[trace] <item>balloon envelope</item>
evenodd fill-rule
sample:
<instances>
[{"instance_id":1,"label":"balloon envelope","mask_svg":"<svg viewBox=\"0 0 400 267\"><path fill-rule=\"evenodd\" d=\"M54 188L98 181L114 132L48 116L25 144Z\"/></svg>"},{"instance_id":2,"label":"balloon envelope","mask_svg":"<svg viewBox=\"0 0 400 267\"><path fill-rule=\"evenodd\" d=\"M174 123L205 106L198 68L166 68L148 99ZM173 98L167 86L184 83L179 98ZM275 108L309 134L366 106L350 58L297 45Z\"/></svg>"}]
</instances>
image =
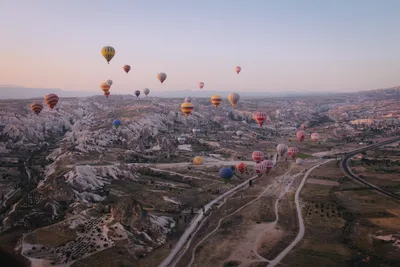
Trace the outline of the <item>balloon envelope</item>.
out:
<instances>
[{"instance_id":1,"label":"balloon envelope","mask_svg":"<svg viewBox=\"0 0 400 267\"><path fill-rule=\"evenodd\" d=\"M160 73L158 74L157 75L157 79L162 83L166 80L167 76L165 73Z\"/></svg>"},{"instance_id":2,"label":"balloon envelope","mask_svg":"<svg viewBox=\"0 0 400 267\"><path fill-rule=\"evenodd\" d=\"M232 178L233 174L233 172L231 168L225 167L221 169L219 173L219 177L225 180L228 180Z\"/></svg>"},{"instance_id":3,"label":"balloon envelope","mask_svg":"<svg viewBox=\"0 0 400 267\"><path fill-rule=\"evenodd\" d=\"M106 60L108 64L114 56L115 54L116 53L114 48L110 46L104 46L101 51L101 53Z\"/></svg>"}]
</instances>

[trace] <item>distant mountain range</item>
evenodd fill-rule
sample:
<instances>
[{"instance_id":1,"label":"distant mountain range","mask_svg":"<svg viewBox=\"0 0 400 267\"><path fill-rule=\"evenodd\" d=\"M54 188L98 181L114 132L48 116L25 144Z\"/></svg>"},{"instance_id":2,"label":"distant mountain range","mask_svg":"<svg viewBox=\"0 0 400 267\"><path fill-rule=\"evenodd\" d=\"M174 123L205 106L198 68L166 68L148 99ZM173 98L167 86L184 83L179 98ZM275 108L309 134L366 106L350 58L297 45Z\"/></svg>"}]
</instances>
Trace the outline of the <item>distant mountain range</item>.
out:
<instances>
[{"instance_id":1,"label":"distant mountain range","mask_svg":"<svg viewBox=\"0 0 400 267\"><path fill-rule=\"evenodd\" d=\"M0 99L25 99L41 97L47 94L54 93L61 97L85 97L97 95L101 95L101 92L85 91L70 91L54 88L31 88L9 85L0 86ZM164 98L183 98L188 96L200 98L204 97L208 97L212 94L218 94L225 98L232 91L217 91L195 90L174 90L176 91L154 92L149 93L153 96ZM338 94L334 92L306 91L287 91L271 92L267 91L263 92L247 92L239 91L241 97L253 98L254 97L278 97L293 96L320 95ZM392 87L394 88L382 89L378 90L393 90L397 91L399 87ZM377 90L373 90L372 92L376 93ZM343 92L339 93L343 95Z\"/></svg>"}]
</instances>

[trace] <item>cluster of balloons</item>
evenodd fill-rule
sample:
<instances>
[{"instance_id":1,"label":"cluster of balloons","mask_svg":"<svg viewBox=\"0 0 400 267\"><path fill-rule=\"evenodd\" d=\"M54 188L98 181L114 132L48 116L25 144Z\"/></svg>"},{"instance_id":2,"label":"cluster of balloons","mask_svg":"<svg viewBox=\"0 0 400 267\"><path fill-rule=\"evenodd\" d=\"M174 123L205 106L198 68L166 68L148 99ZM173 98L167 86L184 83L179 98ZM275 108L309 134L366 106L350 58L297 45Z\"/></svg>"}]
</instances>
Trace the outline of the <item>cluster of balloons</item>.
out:
<instances>
[{"instance_id":1,"label":"cluster of balloons","mask_svg":"<svg viewBox=\"0 0 400 267\"><path fill-rule=\"evenodd\" d=\"M44 96L44 100L51 110L56 106L59 100L59 97L55 94L49 94ZM38 115L43 109L43 105L40 103L32 103L30 106L31 111Z\"/></svg>"},{"instance_id":2,"label":"cluster of balloons","mask_svg":"<svg viewBox=\"0 0 400 267\"><path fill-rule=\"evenodd\" d=\"M301 142L303 142L305 138L305 134L304 131L301 130L296 133L296 135L297 139ZM311 134L311 140L314 142L318 142L320 138L320 137L319 133L315 133L317 132Z\"/></svg>"}]
</instances>

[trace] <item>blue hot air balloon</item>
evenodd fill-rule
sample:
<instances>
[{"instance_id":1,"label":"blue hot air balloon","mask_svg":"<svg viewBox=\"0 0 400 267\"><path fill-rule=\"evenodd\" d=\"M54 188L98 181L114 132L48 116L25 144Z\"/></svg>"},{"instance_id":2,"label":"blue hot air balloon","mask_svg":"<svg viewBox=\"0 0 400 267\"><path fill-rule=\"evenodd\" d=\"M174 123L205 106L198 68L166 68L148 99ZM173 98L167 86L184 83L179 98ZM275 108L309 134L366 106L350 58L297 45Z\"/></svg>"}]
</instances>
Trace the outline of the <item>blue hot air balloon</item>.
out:
<instances>
[{"instance_id":1,"label":"blue hot air balloon","mask_svg":"<svg viewBox=\"0 0 400 267\"><path fill-rule=\"evenodd\" d=\"M219 173L220 178L221 178L225 181L230 180L233 176L233 172L231 168L225 167L223 169L222 167Z\"/></svg>"},{"instance_id":2,"label":"blue hot air balloon","mask_svg":"<svg viewBox=\"0 0 400 267\"><path fill-rule=\"evenodd\" d=\"M113 122L114 127L118 128L119 127L121 123L119 119L115 119Z\"/></svg>"}]
</instances>

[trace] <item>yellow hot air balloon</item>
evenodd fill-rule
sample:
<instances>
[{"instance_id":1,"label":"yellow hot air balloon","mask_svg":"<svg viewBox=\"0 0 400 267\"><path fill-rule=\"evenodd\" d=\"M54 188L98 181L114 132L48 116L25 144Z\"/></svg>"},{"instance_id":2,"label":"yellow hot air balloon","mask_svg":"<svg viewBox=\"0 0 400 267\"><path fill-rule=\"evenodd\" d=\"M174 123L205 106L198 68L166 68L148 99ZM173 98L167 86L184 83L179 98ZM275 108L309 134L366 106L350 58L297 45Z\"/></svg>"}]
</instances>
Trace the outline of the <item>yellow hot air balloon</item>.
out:
<instances>
[{"instance_id":1,"label":"yellow hot air balloon","mask_svg":"<svg viewBox=\"0 0 400 267\"><path fill-rule=\"evenodd\" d=\"M158 74L157 75L157 79L162 83L166 80L167 76L165 73L160 73Z\"/></svg>"},{"instance_id":2,"label":"yellow hot air balloon","mask_svg":"<svg viewBox=\"0 0 400 267\"><path fill-rule=\"evenodd\" d=\"M192 103L188 102L184 102L181 106L181 111L187 116L189 116L191 113L194 107Z\"/></svg>"},{"instance_id":3,"label":"yellow hot air balloon","mask_svg":"<svg viewBox=\"0 0 400 267\"><path fill-rule=\"evenodd\" d=\"M194 157L193 162L193 164L198 165L204 164L203 163L203 158L199 156L195 156L197 157Z\"/></svg>"},{"instance_id":4,"label":"yellow hot air balloon","mask_svg":"<svg viewBox=\"0 0 400 267\"><path fill-rule=\"evenodd\" d=\"M222 100L221 96L217 95L213 95L211 98L211 101L213 105L217 108L218 108L218 107L222 101Z\"/></svg>"},{"instance_id":5,"label":"yellow hot air balloon","mask_svg":"<svg viewBox=\"0 0 400 267\"><path fill-rule=\"evenodd\" d=\"M232 93L228 95L228 99L230 103L231 103L234 108L235 106L240 99L240 95L236 93Z\"/></svg>"},{"instance_id":6,"label":"yellow hot air balloon","mask_svg":"<svg viewBox=\"0 0 400 267\"><path fill-rule=\"evenodd\" d=\"M108 65L109 63L114 56L115 54L115 49L113 47L109 46L104 46L101 51L101 52L103 56L107 61Z\"/></svg>"}]
</instances>

